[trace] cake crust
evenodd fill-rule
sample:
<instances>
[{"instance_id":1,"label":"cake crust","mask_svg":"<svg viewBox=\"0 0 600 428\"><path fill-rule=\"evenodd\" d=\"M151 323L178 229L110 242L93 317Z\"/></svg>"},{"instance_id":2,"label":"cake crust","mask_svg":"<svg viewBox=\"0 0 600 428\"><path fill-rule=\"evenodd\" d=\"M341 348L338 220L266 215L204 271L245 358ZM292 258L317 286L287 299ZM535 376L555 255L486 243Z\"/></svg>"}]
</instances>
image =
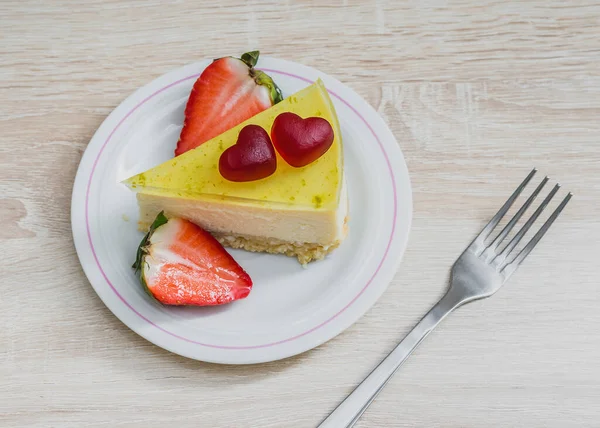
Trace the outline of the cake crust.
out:
<instances>
[{"instance_id":1,"label":"cake crust","mask_svg":"<svg viewBox=\"0 0 600 428\"><path fill-rule=\"evenodd\" d=\"M245 236L235 236L231 235L215 234L216 238L223 246L238 249L254 252L264 252L272 254L283 254L290 257L296 257L301 264L305 265L312 261L321 260L328 254L339 246L340 241L336 241L328 246L311 243L303 243L287 242L271 238L265 238Z\"/></svg>"}]
</instances>

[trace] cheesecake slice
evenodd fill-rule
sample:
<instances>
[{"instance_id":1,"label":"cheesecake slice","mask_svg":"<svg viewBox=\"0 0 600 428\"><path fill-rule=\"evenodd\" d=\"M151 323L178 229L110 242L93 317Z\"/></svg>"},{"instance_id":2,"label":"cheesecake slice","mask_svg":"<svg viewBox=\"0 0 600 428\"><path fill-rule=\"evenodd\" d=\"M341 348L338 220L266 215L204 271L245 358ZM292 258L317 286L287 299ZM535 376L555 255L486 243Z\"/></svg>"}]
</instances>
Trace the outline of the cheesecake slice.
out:
<instances>
[{"instance_id":1,"label":"cheesecake slice","mask_svg":"<svg viewBox=\"0 0 600 428\"><path fill-rule=\"evenodd\" d=\"M139 229L146 232L158 213L164 211L166 215L185 218L211 232L223 245L250 251L280 254L296 257L302 264L321 259L340 244L347 232L348 203L343 172L343 159L341 131L334 107L322 82L319 80L313 84L196 148L124 181L136 193L140 211ZM232 182L222 177L219 171L219 159L224 150L236 143L240 130L250 124L261 126L269 133L276 117L283 112L292 112L304 118L317 116L326 119L334 129L334 140L328 151L315 161L301 168L291 167L277 153L277 169L271 176L256 181Z\"/></svg>"}]
</instances>

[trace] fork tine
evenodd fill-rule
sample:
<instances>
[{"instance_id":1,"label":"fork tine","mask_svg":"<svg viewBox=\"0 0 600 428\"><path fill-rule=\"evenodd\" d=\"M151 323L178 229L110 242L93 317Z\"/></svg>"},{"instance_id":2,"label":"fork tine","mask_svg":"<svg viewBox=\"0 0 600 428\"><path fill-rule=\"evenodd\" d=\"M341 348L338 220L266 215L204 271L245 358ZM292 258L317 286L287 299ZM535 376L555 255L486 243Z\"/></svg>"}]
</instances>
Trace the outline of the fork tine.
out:
<instances>
[{"instance_id":1,"label":"fork tine","mask_svg":"<svg viewBox=\"0 0 600 428\"><path fill-rule=\"evenodd\" d=\"M483 229L480 233L475 240L485 240L490 234L497 225L502 219L506 213L510 208L526 186L533 177L537 171L535 167L517 188L514 192L495 215L491 220Z\"/></svg>"},{"instance_id":2,"label":"fork tine","mask_svg":"<svg viewBox=\"0 0 600 428\"><path fill-rule=\"evenodd\" d=\"M531 227L555 195L561 186L557 183L533 214L521 228L509 243L498 256L494 259L494 263L499 266L507 260L511 253Z\"/></svg>"},{"instance_id":3,"label":"fork tine","mask_svg":"<svg viewBox=\"0 0 600 428\"><path fill-rule=\"evenodd\" d=\"M488 249L495 250L511 231L513 228L536 198L545 185L550 179L546 176L518 211L500 233L488 247Z\"/></svg>"},{"instance_id":4,"label":"fork tine","mask_svg":"<svg viewBox=\"0 0 600 428\"><path fill-rule=\"evenodd\" d=\"M510 276L516 269L530 253L545 234L565 207L572 197L572 193L568 193L567 195L560 204L546 221L540 229L528 243L514 259L503 268Z\"/></svg>"}]
</instances>

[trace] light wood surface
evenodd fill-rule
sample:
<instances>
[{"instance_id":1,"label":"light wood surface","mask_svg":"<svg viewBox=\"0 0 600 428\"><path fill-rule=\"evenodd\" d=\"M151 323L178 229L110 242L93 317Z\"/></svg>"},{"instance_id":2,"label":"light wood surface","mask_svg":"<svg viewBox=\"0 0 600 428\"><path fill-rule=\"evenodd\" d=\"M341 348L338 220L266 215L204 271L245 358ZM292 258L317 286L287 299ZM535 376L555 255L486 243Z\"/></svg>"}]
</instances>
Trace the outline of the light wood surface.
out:
<instances>
[{"instance_id":1,"label":"light wood surface","mask_svg":"<svg viewBox=\"0 0 600 428\"><path fill-rule=\"evenodd\" d=\"M367 427L600 427L600 90L600 3L592 1L400 1L386 0L280 1L255 0L243 1L2 1L0 5L0 176L0 427L314 427L380 361L443 293L452 261L533 165L576 194L572 202L546 238L513 279L492 299L466 306L443 323L411 357L356 426ZM72 241L69 214L73 179L82 153L99 124L130 92L167 71L202 58L241 53L251 49L317 67L352 87L378 109L397 137L409 165L414 193L414 220L410 241L401 269L379 302L355 325L325 345L292 359L251 367L219 366L184 359L153 346L122 325L98 299L80 268Z\"/></svg>"}]
</instances>

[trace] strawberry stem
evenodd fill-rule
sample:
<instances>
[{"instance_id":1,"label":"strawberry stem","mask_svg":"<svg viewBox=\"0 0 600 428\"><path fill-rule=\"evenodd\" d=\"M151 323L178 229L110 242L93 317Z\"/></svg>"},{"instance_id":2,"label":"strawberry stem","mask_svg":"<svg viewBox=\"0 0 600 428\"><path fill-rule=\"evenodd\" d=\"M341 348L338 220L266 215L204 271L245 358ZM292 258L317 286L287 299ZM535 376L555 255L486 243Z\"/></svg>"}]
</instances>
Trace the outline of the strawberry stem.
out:
<instances>
[{"instance_id":1,"label":"strawberry stem","mask_svg":"<svg viewBox=\"0 0 600 428\"><path fill-rule=\"evenodd\" d=\"M145 257L147 253L147 247L150 239L155 230L168 222L168 220L163 211L161 211L156 218L150 227L148 232L141 241L136 254L136 260L132 266L142 285L145 290L151 297L155 299L155 297L149 289L145 279L143 266Z\"/></svg>"},{"instance_id":2,"label":"strawberry stem","mask_svg":"<svg viewBox=\"0 0 600 428\"><path fill-rule=\"evenodd\" d=\"M266 86L269 90L271 99L273 104L276 104L283 100L283 96L279 88L272 79L272 78L262 71L254 69L254 67L257 63L259 56L259 51L250 51L242 55L240 59L250 68L249 73L258 85Z\"/></svg>"},{"instance_id":3,"label":"strawberry stem","mask_svg":"<svg viewBox=\"0 0 600 428\"><path fill-rule=\"evenodd\" d=\"M256 70L252 69L251 75L254 79L257 84L267 87L269 90L271 99L273 104L277 104L283 100L283 96L281 91L279 87L275 83L270 76L260 70Z\"/></svg>"}]
</instances>

